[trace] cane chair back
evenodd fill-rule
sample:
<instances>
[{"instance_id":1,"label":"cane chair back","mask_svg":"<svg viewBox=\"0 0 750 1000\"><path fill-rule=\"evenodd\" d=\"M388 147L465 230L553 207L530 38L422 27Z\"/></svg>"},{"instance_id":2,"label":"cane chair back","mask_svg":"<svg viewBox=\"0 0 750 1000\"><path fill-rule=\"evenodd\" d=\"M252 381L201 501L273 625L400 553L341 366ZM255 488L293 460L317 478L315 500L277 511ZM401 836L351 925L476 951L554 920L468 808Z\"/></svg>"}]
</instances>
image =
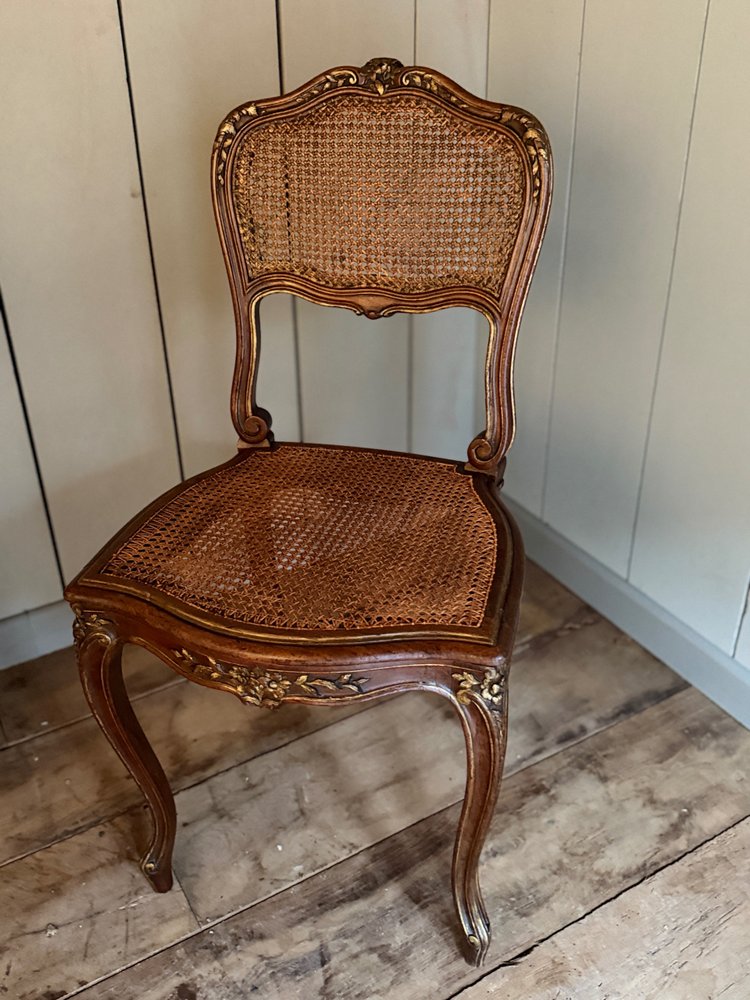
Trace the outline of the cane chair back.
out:
<instances>
[{"instance_id":1,"label":"cane chair back","mask_svg":"<svg viewBox=\"0 0 750 1000\"><path fill-rule=\"evenodd\" d=\"M545 226L551 193L551 163L545 133L535 118L520 109L480 100L435 71L377 59L362 68L335 68L286 96L242 105L220 126L212 158L214 205L235 308L237 351L230 409L241 442L234 458L177 486L134 517L65 588L76 617L74 631L83 688L93 714L145 796L154 825L141 867L156 892L169 890L177 814L169 782L130 705L122 676L121 651L128 642L145 646L183 677L267 710L289 704L346 705L407 691L433 692L449 700L462 722L467 746L467 783L452 865L453 893L469 959L479 964L487 953L491 929L478 884L478 861L499 787L507 735L507 680L520 603L524 558L520 533L498 494L504 458L513 434L512 361L519 318ZM491 325L485 366L487 427L470 442L467 463L374 450L272 441L270 414L256 406L260 301L275 291L293 293L317 303L348 308L370 318L463 305L482 312Z\"/></svg>"},{"instance_id":2,"label":"cane chair back","mask_svg":"<svg viewBox=\"0 0 750 1000\"><path fill-rule=\"evenodd\" d=\"M512 358L520 314L547 216L552 171L546 136L540 124L526 112L473 97L441 74L422 68L405 68L393 60L374 60L361 69L346 67L332 70L286 96L239 106L220 125L213 157L214 202L237 315L238 346L233 395L233 421L243 443L261 447L271 440L267 414L254 404L259 338L258 301L271 292L287 290L315 302L348 307L373 319L399 311L422 312L462 304L482 311L491 323L486 375L486 428L469 445L469 466L494 475L513 437Z\"/></svg>"}]
</instances>

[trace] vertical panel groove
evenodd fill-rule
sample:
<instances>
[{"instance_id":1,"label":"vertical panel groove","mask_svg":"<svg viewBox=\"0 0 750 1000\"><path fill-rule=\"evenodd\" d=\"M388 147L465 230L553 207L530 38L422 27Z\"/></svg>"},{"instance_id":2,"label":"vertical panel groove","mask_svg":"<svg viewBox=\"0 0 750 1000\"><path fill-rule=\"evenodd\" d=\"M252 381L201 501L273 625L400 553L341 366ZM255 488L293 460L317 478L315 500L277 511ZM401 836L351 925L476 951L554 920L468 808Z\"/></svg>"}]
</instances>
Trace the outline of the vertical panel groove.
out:
<instances>
[{"instance_id":1,"label":"vertical panel groove","mask_svg":"<svg viewBox=\"0 0 750 1000\"><path fill-rule=\"evenodd\" d=\"M279 87L280 93L284 93L285 89L283 53L283 47L281 23L280 8L280 0L275 0L276 39L277 41L277 59L278 67Z\"/></svg>"},{"instance_id":2,"label":"vertical panel groove","mask_svg":"<svg viewBox=\"0 0 750 1000\"><path fill-rule=\"evenodd\" d=\"M706 36L711 0L707 0L700 46L697 63L694 91L678 201L677 218L669 273L657 355L654 373L647 426L639 478L626 574L626 579L630 580L638 521L640 515L644 478L651 437L651 428L662 360L665 336L675 268L675 263L681 226L683 205L690 154Z\"/></svg>"},{"instance_id":3,"label":"vertical panel groove","mask_svg":"<svg viewBox=\"0 0 750 1000\"><path fill-rule=\"evenodd\" d=\"M65 584L65 580L59 551L56 539L36 445L24 393L19 369L11 337L10 327L1 290L0 288L0 323L3 327L7 343L10 360L30 449L40 491L41 499L49 533L56 566L62 588Z\"/></svg>"},{"instance_id":4,"label":"vertical panel groove","mask_svg":"<svg viewBox=\"0 0 750 1000\"><path fill-rule=\"evenodd\" d=\"M185 476L181 445L177 421L174 393L166 340L162 306L157 276L151 228L147 203L136 117L122 8L122 0L117 0L117 11L122 48L129 105L132 123L135 152L144 217L145 228L153 283L153 287L162 345L170 410L172 416L175 444L180 477L184 480Z\"/></svg>"},{"instance_id":5,"label":"vertical panel groove","mask_svg":"<svg viewBox=\"0 0 750 1000\"><path fill-rule=\"evenodd\" d=\"M748 621L750 621L750 575L746 587L746 599L738 620L736 631L732 643L732 657L736 658L738 654L740 639L742 635L743 629Z\"/></svg>"},{"instance_id":6,"label":"vertical panel groove","mask_svg":"<svg viewBox=\"0 0 750 1000\"><path fill-rule=\"evenodd\" d=\"M410 313L407 318L407 329L406 333L407 343L406 362L407 366L406 377L406 432L405 436L406 449L409 453L414 450L414 426L415 422L414 409L415 392L414 381L415 374L414 367L414 316ZM417 64L418 12L418 0L413 1L413 40L412 63Z\"/></svg>"},{"instance_id":7,"label":"vertical panel groove","mask_svg":"<svg viewBox=\"0 0 750 1000\"><path fill-rule=\"evenodd\" d=\"M554 412L555 386L559 347L563 292L568 245L569 220L571 196L575 161L575 153L579 106L583 47L586 18L586 0L583 0L579 44L577 77L572 129L572 136L563 222L562 246L555 313L555 323L552 373L550 388L550 397L542 483L540 515L543 522L545 518L549 460L550 454L551 432Z\"/></svg>"},{"instance_id":8,"label":"vertical panel groove","mask_svg":"<svg viewBox=\"0 0 750 1000\"><path fill-rule=\"evenodd\" d=\"M305 442L304 417L302 394L301 362L297 300L293 295L291 301L293 353L294 363L294 390L296 395L298 416L299 440ZM286 92L286 84L284 67L283 43L281 13L281 0L275 0L275 9L277 44L277 54L279 81L279 92L282 94Z\"/></svg>"},{"instance_id":9,"label":"vertical panel groove","mask_svg":"<svg viewBox=\"0 0 750 1000\"><path fill-rule=\"evenodd\" d=\"M294 351L295 381L295 385L298 407L298 415L299 437L301 443L305 441L304 413L303 405L299 329L297 301L296 297L292 296L292 319Z\"/></svg>"},{"instance_id":10,"label":"vertical panel groove","mask_svg":"<svg viewBox=\"0 0 750 1000\"><path fill-rule=\"evenodd\" d=\"M489 68L490 64L491 30L492 5L495 0L489 0L487 7L487 16L485 29L486 33L485 60L484 92L481 96L489 100Z\"/></svg>"}]
</instances>

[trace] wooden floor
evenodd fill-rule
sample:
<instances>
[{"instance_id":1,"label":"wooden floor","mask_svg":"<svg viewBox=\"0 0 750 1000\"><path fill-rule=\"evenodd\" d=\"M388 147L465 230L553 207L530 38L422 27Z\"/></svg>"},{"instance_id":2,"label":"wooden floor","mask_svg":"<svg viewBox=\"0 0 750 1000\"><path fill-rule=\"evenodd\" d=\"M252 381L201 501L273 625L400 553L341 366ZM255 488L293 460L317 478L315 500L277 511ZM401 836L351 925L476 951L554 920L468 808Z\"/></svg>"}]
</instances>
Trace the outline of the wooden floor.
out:
<instances>
[{"instance_id":1,"label":"wooden floor","mask_svg":"<svg viewBox=\"0 0 750 1000\"><path fill-rule=\"evenodd\" d=\"M457 950L449 881L450 856L465 776L461 729L442 700L413 694L358 710L285 708L274 714L244 707L232 698L184 682L139 650L127 668L136 709L179 794L175 888L165 896L151 893L137 868L135 843L143 845L144 815L137 790L85 711L70 649L0 673L0 845L1 998L51 1000L65 996L149 1000L428 998L701 1000L750 998L750 733L532 565L510 689L511 734L505 784L483 859L482 878L495 934L488 962L480 971L465 965Z\"/></svg>"}]
</instances>

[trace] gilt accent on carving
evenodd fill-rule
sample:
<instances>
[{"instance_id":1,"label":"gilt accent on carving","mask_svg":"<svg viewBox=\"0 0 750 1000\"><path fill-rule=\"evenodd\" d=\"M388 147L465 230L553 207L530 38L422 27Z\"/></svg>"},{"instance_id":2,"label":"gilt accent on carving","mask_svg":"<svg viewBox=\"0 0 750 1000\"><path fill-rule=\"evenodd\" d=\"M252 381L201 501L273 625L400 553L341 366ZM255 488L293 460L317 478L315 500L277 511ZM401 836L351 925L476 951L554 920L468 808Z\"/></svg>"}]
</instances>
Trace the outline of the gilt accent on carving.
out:
<instances>
[{"instance_id":1,"label":"gilt accent on carving","mask_svg":"<svg viewBox=\"0 0 750 1000\"><path fill-rule=\"evenodd\" d=\"M197 658L184 648L171 650L175 660L197 680L218 681L225 685L244 703L271 709L278 708L287 697L296 695L322 697L329 693L364 694L363 686L369 678L355 677L349 672L334 678L318 677L302 674L292 677L286 677L280 673L242 666L221 664L212 657Z\"/></svg>"},{"instance_id":2,"label":"gilt accent on carving","mask_svg":"<svg viewBox=\"0 0 750 1000\"><path fill-rule=\"evenodd\" d=\"M71 605L75 616L72 628L75 647L80 650L86 642L93 641L108 643L112 640L112 633L113 623L95 612L83 610L79 605Z\"/></svg>"},{"instance_id":3,"label":"gilt accent on carving","mask_svg":"<svg viewBox=\"0 0 750 1000\"><path fill-rule=\"evenodd\" d=\"M480 697L491 709L498 711L502 710L504 702L506 683L506 676L495 668L488 668L481 678L467 671L452 674L453 679L460 681L456 696L457 700L463 704L468 704L472 698Z\"/></svg>"},{"instance_id":4,"label":"gilt accent on carving","mask_svg":"<svg viewBox=\"0 0 750 1000\"><path fill-rule=\"evenodd\" d=\"M490 120L498 120L516 133L524 144L531 163L532 196L538 201L541 190L540 159L548 161L548 139L538 121L520 110L509 106L504 107L498 118L497 111L463 99L431 73L420 69L406 69L397 59L377 58L369 61L359 71L343 68L333 70L294 98L294 104L303 105L329 90L351 87L359 87L382 96L395 88L421 90L432 94L455 107ZM223 122L218 131L214 145L217 155L216 177L219 184L224 186L227 157L237 132L245 122L263 115L265 102L252 102L237 109Z\"/></svg>"}]
</instances>

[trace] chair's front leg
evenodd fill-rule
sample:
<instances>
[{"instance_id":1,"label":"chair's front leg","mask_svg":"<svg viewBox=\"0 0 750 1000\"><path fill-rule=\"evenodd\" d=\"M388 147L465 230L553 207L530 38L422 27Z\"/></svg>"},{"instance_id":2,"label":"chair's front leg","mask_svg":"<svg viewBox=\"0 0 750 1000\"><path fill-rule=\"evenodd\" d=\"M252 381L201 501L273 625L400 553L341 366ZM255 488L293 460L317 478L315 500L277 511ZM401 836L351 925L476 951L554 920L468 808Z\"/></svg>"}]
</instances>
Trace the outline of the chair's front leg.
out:
<instances>
[{"instance_id":1,"label":"chair's front leg","mask_svg":"<svg viewBox=\"0 0 750 1000\"><path fill-rule=\"evenodd\" d=\"M503 767L507 736L507 705L505 675L491 668L481 680L470 673L453 674L460 684L454 703L459 713L465 734L467 754L467 776L465 796L459 823L453 858L452 877L454 899L468 946L471 961L478 966L484 960L490 943L490 923L479 886L478 869L480 856L498 796Z\"/></svg>"},{"instance_id":2,"label":"chair's front leg","mask_svg":"<svg viewBox=\"0 0 750 1000\"><path fill-rule=\"evenodd\" d=\"M156 892L167 892L172 886L171 861L176 829L176 814L173 795L165 774L134 713L123 681L121 659L123 643L113 623L95 613L76 610L76 622L74 628L82 686L93 715L107 738L140 788L149 807L153 823L153 831L150 845L141 860L141 868Z\"/></svg>"}]
</instances>

